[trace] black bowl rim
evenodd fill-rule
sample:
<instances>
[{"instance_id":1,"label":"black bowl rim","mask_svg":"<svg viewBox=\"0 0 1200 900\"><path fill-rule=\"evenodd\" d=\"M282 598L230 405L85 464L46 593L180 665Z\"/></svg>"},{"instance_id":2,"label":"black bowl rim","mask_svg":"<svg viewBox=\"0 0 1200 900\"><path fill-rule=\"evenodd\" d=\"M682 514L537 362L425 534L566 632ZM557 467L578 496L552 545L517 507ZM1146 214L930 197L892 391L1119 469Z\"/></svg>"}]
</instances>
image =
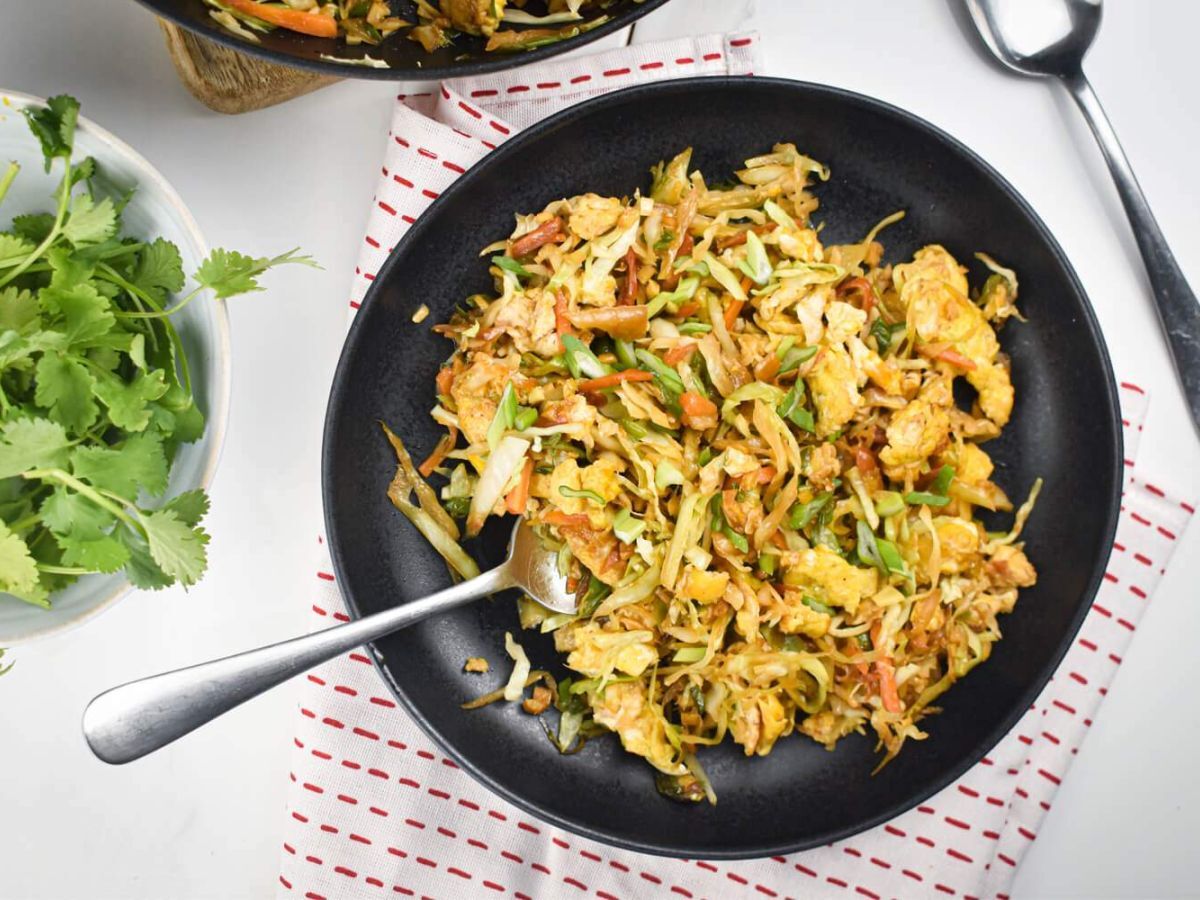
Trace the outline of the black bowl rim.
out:
<instances>
[{"instance_id":1,"label":"black bowl rim","mask_svg":"<svg viewBox=\"0 0 1200 900\"><path fill-rule=\"evenodd\" d=\"M178 0L136 0L155 14L202 38L216 42L234 50L277 64L350 79L410 82L426 82L454 79L504 71L543 61L601 38L631 25L648 13L665 4L669 0L644 0L615 19L575 37L531 50L513 54L497 54L494 59L479 60L448 66L434 66L418 69L381 69L323 60L312 60L282 52L241 39L219 28L203 29L196 27L195 21L178 10Z\"/></svg>"},{"instance_id":2,"label":"black bowl rim","mask_svg":"<svg viewBox=\"0 0 1200 900\"><path fill-rule=\"evenodd\" d=\"M441 207L470 186L473 180L501 163L517 149L570 122L605 106L627 102L630 97L661 94L707 87L732 87L749 91L783 89L822 94L833 100L855 104L877 114L895 118L933 138L971 162L1022 210L1064 270L1081 303L1086 336L1098 348L1105 376L1102 397L1109 422L1110 439L1115 450L1104 543L1110 550L1097 558L1086 589L1051 661L1039 671L1005 718L975 748L923 790L854 825L836 829L808 839L715 851L686 845L660 846L643 843L548 812L488 777L447 742L426 718L408 702L405 692L382 661L374 645L370 646L373 663L397 700L428 736L477 781L524 811L565 830L608 845L659 856L729 860L783 855L829 844L888 822L946 788L973 767L1014 728L1056 672L1089 610L1103 578L1117 525L1123 476L1123 439L1116 382L1108 350L1088 296L1063 250L1031 205L986 161L954 137L916 115L878 99L836 87L782 78L731 76L711 76L657 82L623 89L577 104L531 126L487 155L434 201L395 246L362 300L364 309L389 277L403 249L434 222ZM322 448L322 496L329 549L338 583L347 585L332 500L333 423L342 399L350 388L348 371L359 342L367 337L361 313L350 327L331 387ZM349 590L343 592L351 616L361 619L362 613Z\"/></svg>"}]
</instances>

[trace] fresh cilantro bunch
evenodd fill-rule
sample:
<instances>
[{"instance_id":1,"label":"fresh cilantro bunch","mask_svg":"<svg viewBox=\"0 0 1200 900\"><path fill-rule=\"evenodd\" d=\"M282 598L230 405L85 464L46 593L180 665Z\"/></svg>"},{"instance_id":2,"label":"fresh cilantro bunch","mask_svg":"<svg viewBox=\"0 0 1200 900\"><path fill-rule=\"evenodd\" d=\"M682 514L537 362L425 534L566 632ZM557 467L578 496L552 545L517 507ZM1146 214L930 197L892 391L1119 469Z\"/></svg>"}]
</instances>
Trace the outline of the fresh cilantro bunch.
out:
<instances>
[{"instance_id":1,"label":"fresh cilantro bunch","mask_svg":"<svg viewBox=\"0 0 1200 900\"><path fill-rule=\"evenodd\" d=\"M41 145L47 173L60 160L64 176L52 197L53 212L17 214L8 231L0 232L0 591L47 608L52 593L85 574L123 571L137 587L157 589L175 583L193 585L205 571L208 536L199 525L208 508L208 497L198 489L164 500L171 462L180 445L199 439L206 421L195 403L187 359L170 316L207 291L220 298L260 290L257 277L279 263L313 263L293 251L274 258L253 258L233 251L215 250L192 275L193 286L187 293L178 247L161 237L145 241L121 235L121 214L132 193L110 197L101 191L94 159L72 160L79 103L69 96L57 96L43 108L24 111L30 128ZM18 171L15 163L0 173L0 203Z\"/></svg>"}]
</instances>

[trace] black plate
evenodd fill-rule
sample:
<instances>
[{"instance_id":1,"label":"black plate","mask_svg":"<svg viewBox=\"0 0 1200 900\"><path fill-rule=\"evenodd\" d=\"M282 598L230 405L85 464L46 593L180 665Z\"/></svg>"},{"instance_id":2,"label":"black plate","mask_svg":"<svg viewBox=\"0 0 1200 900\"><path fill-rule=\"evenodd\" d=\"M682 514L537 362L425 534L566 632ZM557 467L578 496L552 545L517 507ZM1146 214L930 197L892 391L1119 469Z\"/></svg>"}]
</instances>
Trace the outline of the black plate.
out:
<instances>
[{"instance_id":1,"label":"black plate","mask_svg":"<svg viewBox=\"0 0 1200 900\"><path fill-rule=\"evenodd\" d=\"M418 43L407 38L404 29L375 47L363 45L348 46L344 41L313 37L278 29L268 34L259 34L261 43L254 44L231 33L211 18L210 9L202 0L137 0L159 15L206 38L226 45L236 50L282 64L314 70L341 77L381 80L439 80L506 70L549 58L626 27L668 0L617 0L606 12L610 19L606 23L578 36L526 52L514 53L488 53L484 51L485 38L459 35L450 46L428 54ZM392 11L408 21L416 23L415 4L410 0L391 0ZM362 59L365 55L386 62L390 68L376 68L327 60L322 56L333 56L345 59ZM585 18L590 21L596 17L589 13Z\"/></svg>"},{"instance_id":2,"label":"black plate","mask_svg":"<svg viewBox=\"0 0 1200 900\"><path fill-rule=\"evenodd\" d=\"M1106 349L1086 296L1062 251L1037 216L1005 181L972 152L926 122L878 101L827 87L772 79L710 78L652 84L597 98L530 128L476 165L422 215L379 272L346 342L332 390L324 440L323 485L328 534L340 585L356 615L371 613L448 585L446 566L384 496L395 462L376 422L389 421L419 460L431 450L441 430L430 420L435 374L452 345L429 332L465 296L492 288L478 249L511 230L513 211L536 211L553 199L588 191L621 195L646 186L648 165L692 143L695 164L714 182L782 139L832 166L833 178L818 189L827 242L858 240L878 219L900 208L909 216L883 234L888 259L901 260L927 242L941 242L961 261L982 249L1018 269L1025 324L1011 322L1002 333L1003 348L1012 355L1017 401L1013 421L988 449L997 462L996 481L1022 499L1037 475L1046 479L1041 499L1025 533L1040 583L1024 592L991 659L948 693L942 714L927 720L929 740L913 744L875 777L873 740L855 735L830 753L803 736L782 740L767 758L746 759L733 744L700 754L720 796L718 805L681 806L656 795L649 767L610 738L594 740L578 756L560 757L547 742L538 720L505 703L467 714L458 703L502 683L507 671L503 632L519 633L515 604L503 596L379 641L375 661L402 705L467 771L521 808L580 834L641 851L698 858L747 857L789 852L829 842L892 818L950 783L991 749L1032 703L1070 644L1102 577L1117 520L1122 454L1116 390ZM548 637L526 632L520 637L536 666L564 674ZM471 549L484 564L501 559L508 521L498 522ZM491 659L494 671L484 678L461 674L464 659L474 654ZM410 314L422 302L433 310L428 320L414 326Z\"/></svg>"}]
</instances>

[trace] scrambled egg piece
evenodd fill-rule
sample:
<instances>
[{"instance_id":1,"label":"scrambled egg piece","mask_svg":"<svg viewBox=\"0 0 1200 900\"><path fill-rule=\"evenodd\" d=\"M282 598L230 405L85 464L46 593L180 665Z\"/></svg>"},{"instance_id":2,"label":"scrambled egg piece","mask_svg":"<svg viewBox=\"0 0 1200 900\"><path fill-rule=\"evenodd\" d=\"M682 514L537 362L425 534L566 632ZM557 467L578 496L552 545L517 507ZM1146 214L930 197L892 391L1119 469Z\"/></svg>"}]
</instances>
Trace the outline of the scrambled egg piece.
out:
<instances>
[{"instance_id":1,"label":"scrambled egg piece","mask_svg":"<svg viewBox=\"0 0 1200 900\"><path fill-rule=\"evenodd\" d=\"M857 336L867 319L867 313L843 301L832 301L825 312L826 325L826 336L830 343L845 343L853 336Z\"/></svg>"},{"instance_id":2,"label":"scrambled egg piece","mask_svg":"<svg viewBox=\"0 0 1200 900\"><path fill-rule=\"evenodd\" d=\"M464 672L477 673L483 674L488 672L490 668L488 661L484 658L480 657L471 657L466 660L463 669Z\"/></svg>"},{"instance_id":3,"label":"scrambled egg piece","mask_svg":"<svg viewBox=\"0 0 1200 900\"><path fill-rule=\"evenodd\" d=\"M877 589L877 570L856 567L827 547L818 546L800 552L784 573L783 580L786 585L798 588L827 605L843 607L851 614L856 613L861 598L873 594Z\"/></svg>"},{"instance_id":4,"label":"scrambled egg piece","mask_svg":"<svg viewBox=\"0 0 1200 900\"><path fill-rule=\"evenodd\" d=\"M603 530L609 527L609 522L604 506L587 497L571 496L574 491L589 491L597 495L607 504L618 497L622 490L618 475L625 465L613 455L605 454L595 462L580 468L575 458L567 458L557 465L547 479L539 478L536 485L531 485L531 492L536 496L540 496L567 514L584 514L588 516L590 526L596 530ZM562 492L565 486L567 493Z\"/></svg>"},{"instance_id":5,"label":"scrambled egg piece","mask_svg":"<svg viewBox=\"0 0 1200 900\"><path fill-rule=\"evenodd\" d=\"M559 352L559 339L556 331L555 298L550 292L540 290L518 291L498 310L492 324L502 329L512 340L517 350L521 352L532 352L545 357L551 357Z\"/></svg>"},{"instance_id":6,"label":"scrambled egg piece","mask_svg":"<svg viewBox=\"0 0 1200 900\"><path fill-rule=\"evenodd\" d=\"M782 703L774 693L761 692L738 699L730 725L730 731L734 741L742 745L746 756L756 755L763 756L768 754L779 737L787 731L791 721Z\"/></svg>"},{"instance_id":7,"label":"scrambled egg piece","mask_svg":"<svg viewBox=\"0 0 1200 900\"><path fill-rule=\"evenodd\" d=\"M896 470L920 464L939 449L948 438L951 423L949 414L952 398L948 384L942 380L930 385L917 397L893 415L886 429L887 444L880 453L880 458L889 469ZM903 471L889 472L890 477L903 478Z\"/></svg>"},{"instance_id":8,"label":"scrambled egg piece","mask_svg":"<svg viewBox=\"0 0 1200 900\"><path fill-rule=\"evenodd\" d=\"M1037 579L1036 571L1021 548L1010 545L1003 545L997 549L988 565L989 574L993 583L1001 587L1028 587L1034 585Z\"/></svg>"},{"instance_id":9,"label":"scrambled egg piece","mask_svg":"<svg viewBox=\"0 0 1200 900\"><path fill-rule=\"evenodd\" d=\"M640 684L622 682L609 684L603 691L596 694L592 702L594 720L616 732L627 751L642 756L657 769L667 774L680 775L687 772L686 766L675 760L675 751L667 739L663 720L649 708Z\"/></svg>"},{"instance_id":10,"label":"scrambled egg piece","mask_svg":"<svg viewBox=\"0 0 1200 900\"><path fill-rule=\"evenodd\" d=\"M689 565L685 568L680 581L676 585L676 593L680 596L703 603L709 603L714 602L722 597L729 582L729 575L724 572L717 572L701 571Z\"/></svg>"},{"instance_id":11,"label":"scrambled egg piece","mask_svg":"<svg viewBox=\"0 0 1200 900\"><path fill-rule=\"evenodd\" d=\"M807 717L798 725L799 730L830 750L834 748L836 742L846 735L857 729L857 722L849 717L839 717L831 711L827 710Z\"/></svg>"},{"instance_id":12,"label":"scrambled egg piece","mask_svg":"<svg viewBox=\"0 0 1200 900\"><path fill-rule=\"evenodd\" d=\"M612 675L617 672L636 677L640 675L659 658L654 645L654 634L648 630L607 632L591 621L577 625L572 630L573 647L567 659L567 666L589 677L600 678Z\"/></svg>"},{"instance_id":13,"label":"scrambled egg piece","mask_svg":"<svg viewBox=\"0 0 1200 900\"><path fill-rule=\"evenodd\" d=\"M520 358L511 356L502 361L478 352L473 355L470 366L457 376L451 386L450 393L457 407L460 427L470 443L481 443L486 440L487 432L495 413L505 385L514 375Z\"/></svg>"},{"instance_id":14,"label":"scrambled egg piece","mask_svg":"<svg viewBox=\"0 0 1200 900\"><path fill-rule=\"evenodd\" d=\"M439 0L442 13L450 19L454 28L469 34L476 35L490 36L500 25L506 0Z\"/></svg>"},{"instance_id":15,"label":"scrambled egg piece","mask_svg":"<svg viewBox=\"0 0 1200 900\"><path fill-rule=\"evenodd\" d=\"M803 591L791 589L785 589L783 596L785 603L785 609L777 627L786 634L800 634L815 638L823 637L828 631L832 618L827 614L812 609L803 603Z\"/></svg>"},{"instance_id":16,"label":"scrambled egg piece","mask_svg":"<svg viewBox=\"0 0 1200 900\"><path fill-rule=\"evenodd\" d=\"M826 347L806 379L817 415L816 432L819 437L827 437L843 428L854 415L862 399L857 387L857 374L849 353L841 346Z\"/></svg>"},{"instance_id":17,"label":"scrambled egg piece","mask_svg":"<svg viewBox=\"0 0 1200 900\"><path fill-rule=\"evenodd\" d=\"M619 199L611 197L602 197L593 193L589 193L573 198L570 202L569 230L586 240L591 240L609 231L617 224L624 207Z\"/></svg>"}]
</instances>

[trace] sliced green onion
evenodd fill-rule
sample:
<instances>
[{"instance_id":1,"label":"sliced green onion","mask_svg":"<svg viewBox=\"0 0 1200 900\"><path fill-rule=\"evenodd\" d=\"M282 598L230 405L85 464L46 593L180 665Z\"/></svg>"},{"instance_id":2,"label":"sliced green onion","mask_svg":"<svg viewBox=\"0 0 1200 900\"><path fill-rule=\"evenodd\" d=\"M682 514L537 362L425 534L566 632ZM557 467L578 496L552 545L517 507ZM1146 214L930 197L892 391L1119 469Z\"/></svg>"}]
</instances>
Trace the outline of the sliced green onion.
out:
<instances>
[{"instance_id":1,"label":"sliced green onion","mask_svg":"<svg viewBox=\"0 0 1200 900\"><path fill-rule=\"evenodd\" d=\"M518 407L517 399L511 380L505 386L495 414L489 426L486 437L489 449L494 451L507 430L513 427Z\"/></svg>"},{"instance_id":2,"label":"sliced green onion","mask_svg":"<svg viewBox=\"0 0 1200 900\"><path fill-rule=\"evenodd\" d=\"M614 535L622 542L628 544L633 543L644 531L646 524L643 520L635 518L628 509L622 508L614 517L612 526Z\"/></svg>"},{"instance_id":3,"label":"sliced green onion","mask_svg":"<svg viewBox=\"0 0 1200 900\"><path fill-rule=\"evenodd\" d=\"M598 607L601 601L611 593L611 588L601 580L589 573L588 588L578 607L578 615L585 617L590 617ZM560 681L560 692L568 689Z\"/></svg>"},{"instance_id":4,"label":"sliced green onion","mask_svg":"<svg viewBox=\"0 0 1200 900\"><path fill-rule=\"evenodd\" d=\"M677 393L682 393L684 389L682 380L678 373L653 353L648 350L640 348L636 350L636 358L647 368L663 381L671 385Z\"/></svg>"},{"instance_id":5,"label":"sliced green onion","mask_svg":"<svg viewBox=\"0 0 1200 900\"><path fill-rule=\"evenodd\" d=\"M832 499L832 492L823 492L807 502L794 505L790 512L789 526L794 530L800 530L806 527Z\"/></svg>"},{"instance_id":6,"label":"sliced green onion","mask_svg":"<svg viewBox=\"0 0 1200 900\"><path fill-rule=\"evenodd\" d=\"M907 327L905 323L898 323L889 325L881 319L876 319L870 330L870 334L876 338L879 355L886 353L896 339L906 331Z\"/></svg>"},{"instance_id":7,"label":"sliced green onion","mask_svg":"<svg viewBox=\"0 0 1200 900\"><path fill-rule=\"evenodd\" d=\"M747 257L739 262L739 268L760 287L766 284L772 274L772 268L764 245L760 237L752 230L746 232Z\"/></svg>"},{"instance_id":8,"label":"sliced green onion","mask_svg":"<svg viewBox=\"0 0 1200 900\"><path fill-rule=\"evenodd\" d=\"M874 502L876 511L880 517L886 518L896 514L904 510L905 506L904 498L898 493L893 491L882 491L875 495Z\"/></svg>"},{"instance_id":9,"label":"sliced green onion","mask_svg":"<svg viewBox=\"0 0 1200 900\"><path fill-rule=\"evenodd\" d=\"M698 464L702 467L710 462L714 458L715 454L711 447L706 446L700 453L698 457Z\"/></svg>"},{"instance_id":10,"label":"sliced green onion","mask_svg":"<svg viewBox=\"0 0 1200 900\"><path fill-rule=\"evenodd\" d=\"M888 540L880 538L876 542L879 555L888 571L904 575L908 575L908 570L904 560L895 544Z\"/></svg>"},{"instance_id":11,"label":"sliced green onion","mask_svg":"<svg viewBox=\"0 0 1200 900\"><path fill-rule=\"evenodd\" d=\"M492 263L503 270L513 274L519 278L531 278L533 273L529 272L525 267L513 258L506 256L493 256L491 259Z\"/></svg>"},{"instance_id":12,"label":"sliced green onion","mask_svg":"<svg viewBox=\"0 0 1200 900\"><path fill-rule=\"evenodd\" d=\"M865 632L858 634L855 638L856 642L860 649L868 652L874 649L873 645L868 634Z\"/></svg>"},{"instance_id":13,"label":"sliced green onion","mask_svg":"<svg viewBox=\"0 0 1200 900\"><path fill-rule=\"evenodd\" d=\"M808 347L790 348L781 359L781 364L778 374L782 375L796 369L803 363L815 356L818 351L817 346L806 346Z\"/></svg>"},{"instance_id":14,"label":"sliced green onion","mask_svg":"<svg viewBox=\"0 0 1200 900\"><path fill-rule=\"evenodd\" d=\"M635 354L635 349L632 343L626 340L620 339L614 340L614 350L619 362L624 369L637 368L637 362Z\"/></svg>"},{"instance_id":15,"label":"sliced green onion","mask_svg":"<svg viewBox=\"0 0 1200 900\"><path fill-rule=\"evenodd\" d=\"M791 335L786 335L780 342L776 349L776 356L781 360L785 357L787 353L795 344L795 337Z\"/></svg>"},{"instance_id":16,"label":"sliced green onion","mask_svg":"<svg viewBox=\"0 0 1200 900\"><path fill-rule=\"evenodd\" d=\"M801 405L804 395L803 382L797 381L789 391L777 408L777 413L783 418L791 422L800 428L811 433L815 432L815 421L811 412L806 409Z\"/></svg>"},{"instance_id":17,"label":"sliced green onion","mask_svg":"<svg viewBox=\"0 0 1200 900\"><path fill-rule=\"evenodd\" d=\"M859 520L856 524L857 536L857 554L859 561L866 565L874 567L886 573L886 566L881 556L875 535L864 521Z\"/></svg>"},{"instance_id":18,"label":"sliced green onion","mask_svg":"<svg viewBox=\"0 0 1200 900\"><path fill-rule=\"evenodd\" d=\"M593 491L585 489L576 489L566 485L560 485L559 490L560 494L566 497L585 499L595 503L600 506L605 506L607 501L599 494Z\"/></svg>"},{"instance_id":19,"label":"sliced green onion","mask_svg":"<svg viewBox=\"0 0 1200 900\"><path fill-rule=\"evenodd\" d=\"M803 604L816 612L831 616L835 613L832 608L810 596L803 596L802 599Z\"/></svg>"},{"instance_id":20,"label":"sliced green onion","mask_svg":"<svg viewBox=\"0 0 1200 900\"><path fill-rule=\"evenodd\" d=\"M564 357L573 377L578 378L585 376L589 378L597 378L610 373L610 369L598 360L589 348L572 335L563 334L561 340L565 350Z\"/></svg>"},{"instance_id":21,"label":"sliced green onion","mask_svg":"<svg viewBox=\"0 0 1200 900\"><path fill-rule=\"evenodd\" d=\"M655 471L655 486L661 492L673 485L682 485L684 481L684 476L680 469L668 460L663 459L658 462Z\"/></svg>"},{"instance_id":22,"label":"sliced green onion","mask_svg":"<svg viewBox=\"0 0 1200 900\"><path fill-rule=\"evenodd\" d=\"M707 646L699 646L697 647L685 647L680 649L675 652L672 658L672 662L683 663L693 663L698 662L704 658L707 653Z\"/></svg>"},{"instance_id":23,"label":"sliced green onion","mask_svg":"<svg viewBox=\"0 0 1200 900\"><path fill-rule=\"evenodd\" d=\"M709 323L688 321L678 325L679 333L687 335L708 333L713 329Z\"/></svg>"},{"instance_id":24,"label":"sliced green onion","mask_svg":"<svg viewBox=\"0 0 1200 900\"><path fill-rule=\"evenodd\" d=\"M904 495L904 501L912 505L927 505L931 507L943 507L949 503L949 497L922 491L914 491Z\"/></svg>"},{"instance_id":25,"label":"sliced green onion","mask_svg":"<svg viewBox=\"0 0 1200 900\"><path fill-rule=\"evenodd\" d=\"M946 494L955 475L956 471L954 467L947 465L943 465L939 470L933 481L929 487L929 492L941 495Z\"/></svg>"},{"instance_id":26,"label":"sliced green onion","mask_svg":"<svg viewBox=\"0 0 1200 900\"><path fill-rule=\"evenodd\" d=\"M747 297L736 275L726 266L714 257L711 253L707 253L704 260L708 266L711 276L730 294L737 300L745 301Z\"/></svg>"},{"instance_id":27,"label":"sliced green onion","mask_svg":"<svg viewBox=\"0 0 1200 900\"><path fill-rule=\"evenodd\" d=\"M663 251L669 248L676 235L668 229L664 229L661 233L660 236L653 246L654 251Z\"/></svg>"},{"instance_id":28,"label":"sliced green onion","mask_svg":"<svg viewBox=\"0 0 1200 900\"><path fill-rule=\"evenodd\" d=\"M521 406L518 410L514 418L514 427L519 431L523 431L534 424L538 416L538 412L535 408Z\"/></svg>"},{"instance_id":29,"label":"sliced green onion","mask_svg":"<svg viewBox=\"0 0 1200 900\"><path fill-rule=\"evenodd\" d=\"M768 576L774 575L777 569L778 557L774 555L763 554L759 558L759 571Z\"/></svg>"},{"instance_id":30,"label":"sliced green onion","mask_svg":"<svg viewBox=\"0 0 1200 900\"><path fill-rule=\"evenodd\" d=\"M745 553L749 551L749 544L745 536L735 531L726 523L723 530L725 535L730 541L740 552Z\"/></svg>"},{"instance_id":31,"label":"sliced green onion","mask_svg":"<svg viewBox=\"0 0 1200 900\"><path fill-rule=\"evenodd\" d=\"M621 419L621 425L631 437L636 440L640 440L645 438L649 432L645 426L636 420L628 417Z\"/></svg>"},{"instance_id":32,"label":"sliced green onion","mask_svg":"<svg viewBox=\"0 0 1200 900\"><path fill-rule=\"evenodd\" d=\"M661 292L647 304L647 315L652 318L670 304L673 309L676 304L690 300L694 297L700 285L700 279L696 277L688 277L680 281L675 291L671 292Z\"/></svg>"}]
</instances>

